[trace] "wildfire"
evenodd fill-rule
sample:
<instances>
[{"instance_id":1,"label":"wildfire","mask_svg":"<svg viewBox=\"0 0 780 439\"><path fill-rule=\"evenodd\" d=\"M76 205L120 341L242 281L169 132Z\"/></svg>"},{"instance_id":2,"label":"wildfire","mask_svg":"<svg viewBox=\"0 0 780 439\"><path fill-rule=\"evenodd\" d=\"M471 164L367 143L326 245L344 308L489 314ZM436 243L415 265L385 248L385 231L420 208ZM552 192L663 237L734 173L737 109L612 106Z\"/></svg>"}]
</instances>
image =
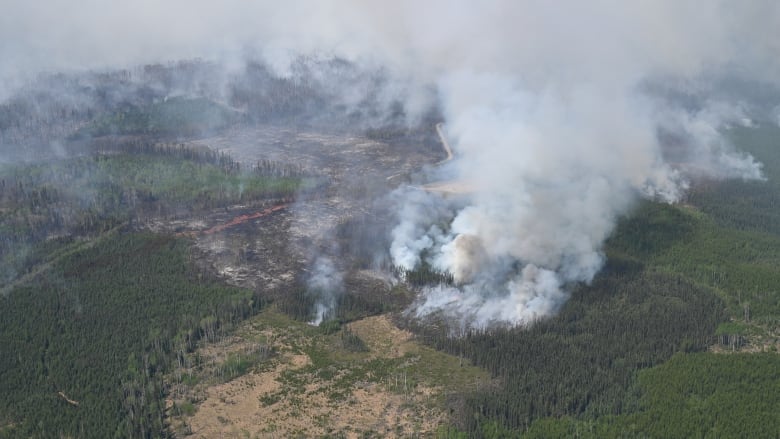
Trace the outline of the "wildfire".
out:
<instances>
[{"instance_id":1,"label":"wildfire","mask_svg":"<svg viewBox=\"0 0 780 439\"><path fill-rule=\"evenodd\" d=\"M222 231L226 229L246 222L255 219L267 216L273 213L287 208L290 205L286 203L271 207L255 213L242 215L234 218L228 222L214 226L208 229L200 231L190 231L177 233L176 236L185 236L192 237L201 234L210 235Z\"/></svg>"}]
</instances>

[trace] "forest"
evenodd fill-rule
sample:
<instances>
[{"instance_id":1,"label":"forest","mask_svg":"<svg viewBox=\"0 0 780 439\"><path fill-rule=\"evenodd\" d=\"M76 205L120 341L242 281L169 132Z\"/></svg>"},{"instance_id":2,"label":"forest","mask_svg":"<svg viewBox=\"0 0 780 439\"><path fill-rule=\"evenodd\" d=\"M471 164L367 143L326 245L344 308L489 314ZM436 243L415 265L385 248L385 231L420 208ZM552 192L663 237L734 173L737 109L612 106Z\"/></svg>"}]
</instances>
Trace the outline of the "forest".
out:
<instances>
[{"instance_id":1,"label":"forest","mask_svg":"<svg viewBox=\"0 0 780 439\"><path fill-rule=\"evenodd\" d=\"M41 90L14 97L0 107L0 153L40 156L33 161L6 154L0 174L0 437L178 437L169 424L170 383L164 377L183 365L203 343L228 337L238 324L269 308L302 322L311 321L317 295L307 284L309 274L297 272L290 288L272 293L227 285L224 278L198 264L199 250L191 237L149 232L143 225L153 219L201 218L237 205L262 208L338 192L326 177L296 164L264 159L248 165L210 148L195 148L185 140L265 124L324 126L329 121L359 121L352 134L394 145L436 142L433 113L413 128L402 125L403 109L376 112L375 96L352 106L338 100L339 91L323 87L308 69L324 61L299 62L296 79L278 77L262 64L250 64L219 90L211 86L215 67L206 62L194 61L77 76L44 76ZM405 313L420 287L454 283L453 276L422 263L415 271L381 265L392 285L347 277L332 313L320 328L324 335L337 334L344 350L365 354L367 344L345 328L366 316L388 315L418 341L483 369L492 378L476 387L446 394L447 426L437 433L441 438L480 437L775 437L780 428L780 358L777 353L780 328L780 212L780 128L767 124L729 129L725 135L764 164L765 181L696 181L681 204L644 200L621 220L605 245L606 265L591 284L571 285L571 297L556 316L519 327L464 328L436 318L423 322ZM383 240L382 207L374 214L339 221L333 236L347 266L356 271L375 269L375 242ZM383 83L382 72L363 74L336 59L327 64L332 74L361 83ZM246 361L229 356L224 373L228 380L252 370Z\"/></svg>"},{"instance_id":2,"label":"forest","mask_svg":"<svg viewBox=\"0 0 780 439\"><path fill-rule=\"evenodd\" d=\"M557 316L528 327L470 331L455 338L422 327L415 329L433 346L471 359L500 379L498 385L463 396L455 429L442 433L443 437L648 437L680 438L693 437L774 437L780 429L779 402L775 393L780 360L777 353L780 324L780 280L777 269L780 264L780 228L772 209L780 193L780 128L768 126L757 128L739 128L728 133L736 145L752 153L764 163L767 182L709 182L695 187L686 202L677 206L646 201L619 224L606 246L608 263L591 285L578 287Z\"/></svg>"},{"instance_id":3,"label":"forest","mask_svg":"<svg viewBox=\"0 0 780 439\"><path fill-rule=\"evenodd\" d=\"M78 237L93 236L119 225L156 216L174 216L223 207L233 204L292 199L298 191L316 187L316 179L305 177L302 170L293 166L260 161L251 169L243 169L226 156L194 152L177 146L162 146L141 142L116 144L109 152L104 143L99 145L102 153L48 163L0 167L0 241L1 279L6 283L27 272L51 252L49 238L53 236L72 241Z\"/></svg>"},{"instance_id":4,"label":"forest","mask_svg":"<svg viewBox=\"0 0 780 439\"><path fill-rule=\"evenodd\" d=\"M199 338L214 336L263 306L250 292L228 287L193 270L186 241L170 237L118 230L102 237L90 248L76 251L54 262L45 275L16 288L2 300L0 335L2 400L0 405L5 427L0 430L0 437L159 437L166 436L163 373L184 352L193 348Z\"/></svg>"},{"instance_id":5,"label":"forest","mask_svg":"<svg viewBox=\"0 0 780 439\"><path fill-rule=\"evenodd\" d=\"M226 156L140 142L118 145L110 155L102 144L100 154L45 163L2 167L2 265L5 285L0 303L1 402L0 437L45 437L65 435L84 437L166 437L163 372L201 338L213 338L260 308L264 300L250 292L226 286L211 274L200 271L192 262L192 246L186 239L137 231L133 224L149 217L187 215L237 203L272 203L290 199L311 180L298 168L266 161L245 170Z\"/></svg>"}]
</instances>

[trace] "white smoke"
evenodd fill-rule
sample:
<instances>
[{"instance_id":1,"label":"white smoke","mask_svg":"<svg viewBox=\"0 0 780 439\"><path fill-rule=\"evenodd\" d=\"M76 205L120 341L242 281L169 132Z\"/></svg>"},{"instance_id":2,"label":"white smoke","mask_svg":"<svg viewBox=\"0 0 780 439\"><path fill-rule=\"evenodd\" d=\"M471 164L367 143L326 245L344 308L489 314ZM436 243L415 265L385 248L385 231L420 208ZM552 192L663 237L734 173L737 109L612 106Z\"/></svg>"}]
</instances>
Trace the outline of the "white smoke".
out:
<instances>
[{"instance_id":1,"label":"white smoke","mask_svg":"<svg viewBox=\"0 0 780 439\"><path fill-rule=\"evenodd\" d=\"M399 224L392 230L392 243L389 250L394 264L409 271L421 263L421 254L437 245L441 247L444 233L436 223L450 219L454 213L452 209L444 203L435 195L416 188L408 188L395 192L392 196L391 202L399 206L398 217Z\"/></svg>"},{"instance_id":2,"label":"white smoke","mask_svg":"<svg viewBox=\"0 0 780 439\"><path fill-rule=\"evenodd\" d=\"M352 0L228 2L185 1L128 3L113 7L93 0L77 9L60 0L49 0L49 9L38 2L5 7L0 19L0 58L5 59L0 76L13 77L8 72L19 65L28 70L127 61L138 62L146 56L171 58L203 53L229 58L256 51L267 55L281 72L296 54L322 53L388 67L388 74L403 78L400 83L435 84L456 157L447 167L457 180L468 181L471 192L449 199L412 190L399 190L399 218L390 252L396 264L409 269L423 262L453 273L460 283L457 288L428 290L415 310L421 316L438 310L482 326L493 321L523 323L554 313L566 299L569 284L590 281L604 263L601 247L617 220L641 195L672 202L680 198L692 178L761 178L761 166L750 156L735 152L718 131L726 123L735 123L734 103L713 101L696 110L656 97L643 86L649 81L674 83L695 89L698 79L717 71L776 84L780 74L780 3L771 1L728 2L691 0L559 2L507 0L356 1ZM672 133L670 145L658 132ZM412 86L406 93L420 100Z\"/></svg>"},{"instance_id":3,"label":"white smoke","mask_svg":"<svg viewBox=\"0 0 780 439\"><path fill-rule=\"evenodd\" d=\"M641 12L607 2L562 14L532 2L524 10L506 2L505 8L476 11L472 24L488 17L480 28L489 37L472 44L462 41L463 34L453 36L463 47L450 47L460 58L446 58L437 81L456 158L453 165L459 179L470 182L472 190L457 200L443 199L423 205L413 191L400 209L399 224L394 230L391 252L396 264L409 269L424 261L435 268L452 273L458 286L427 288L414 310L419 317L438 311L471 324L486 325L494 322L527 323L556 312L568 297L569 284L591 281L605 261L601 248L619 216L626 213L639 196L674 202L684 193L693 177L762 179L761 165L748 155L735 152L719 132L729 123L745 123L745 116L735 106L713 101L693 112L643 92L642 83L660 76L682 77L692 82L706 68L717 68L741 58L739 53L740 28L718 27L736 25L726 11L716 8L695 12L656 4ZM672 160L658 133L660 129L670 129L682 138ZM440 204L456 210L442 233L442 208L434 209L431 205ZM662 22L670 23L666 30L654 27ZM780 24L775 7L772 23Z\"/></svg>"},{"instance_id":4,"label":"white smoke","mask_svg":"<svg viewBox=\"0 0 780 439\"><path fill-rule=\"evenodd\" d=\"M437 228L428 233L418 233L430 224L440 223L442 219L420 212L417 200L408 201L401 210L400 226L394 230L393 248L409 249L394 261L407 268L418 263L413 251L422 247L431 266L452 273L459 287L428 289L414 311L420 316L439 311L478 326L496 322L527 323L556 312L568 297L567 284L591 281L604 262L601 246L611 232L618 217L626 212L640 195L674 203L687 190L689 178L761 178L760 165L747 155L734 152L717 130L728 119L709 111L693 114L677 109L656 107L654 102L631 89L620 94L608 87L570 85L566 93L550 90L530 91L510 78L471 76L451 78L444 85L448 125L457 153L455 163L460 178L472 182L473 191L462 195L468 200L454 215L444 238ZM667 160L656 130L671 123L684 140L674 163ZM415 234L398 232L417 230ZM414 222L419 217L429 221Z\"/></svg>"},{"instance_id":5,"label":"white smoke","mask_svg":"<svg viewBox=\"0 0 780 439\"><path fill-rule=\"evenodd\" d=\"M337 297L343 292L343 277L340 271L336 267L331 258L327 256L319 256L314 262L312 267L310 276L307 283L308 289L308 293L312 295L316 298L315 307L315 316L310 324L317 326L325 320L333 317L332 313L334 312L336 305Z\"/></svg>"}]
</instances>

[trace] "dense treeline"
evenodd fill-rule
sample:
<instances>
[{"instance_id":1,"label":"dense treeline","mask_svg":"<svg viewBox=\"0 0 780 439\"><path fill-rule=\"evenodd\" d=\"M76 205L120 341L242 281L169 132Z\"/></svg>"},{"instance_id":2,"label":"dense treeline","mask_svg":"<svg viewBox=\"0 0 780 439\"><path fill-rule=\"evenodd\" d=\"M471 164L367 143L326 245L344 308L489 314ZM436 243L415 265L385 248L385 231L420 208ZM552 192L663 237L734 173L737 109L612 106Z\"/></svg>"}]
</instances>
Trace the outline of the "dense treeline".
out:
<instances>
[{"instance_id":1,"label":"dense treeline","mask_svg":"<svg viewBox=\"0 0 780 439\"><path fill-rule=\"evenodd\" d=\"M409 284L415 287L420 287L428 285L445 285L450 286L454 285L454 276L448 272L443 272L432 267L427 263L422 263L413 270L409 270L395 266L391 267L391 271L397 278L402 279Z\"/></svg>"},{"instance_id":2,"label":"dense treeline","mask_svg":"<svg viewBox=\"0 0 780 439\"><path fill-rule=\"evenodd\" d=\"M293 178L314 177L312 173L299 164L287 163L265 159L260 159L248 168L235 160L229 154L204 146L172 142L159 142L146 137L139 137L127 138L110 136L98 139L94 139L89 143L91 152L102 156L118 154L162 156L219 167L226 173L237 174L248 171L257 176L264 177L289 177Z\"/></svg>"},{"instance_id":3,"label":"dense treeline","mask_svg":"<svg viewBox=\"0 0 780 439\"><path fill-rule=\"evenodd\" d=\"M198 339L217 339L232 324L257 311L263 302L249 292L223 286L192 270L187 243L173 238L149 234L120 233L102 238L95 246L63 258L35 279L0 299L0 403L1 422L12 427L0 428L0 437L165 437L165 388L161 375L193 348Z\"/></svg>"},{"instance_id":4,"label":"dense treeline","mask_svg":"<svg viewBox=\"0 0 780 439\"><path fill-rule=\"evenodd\" d=\"M621 222L608 243L608 250L618 254L628 254L646 261L661 269L674 272L713 288L725 301L733 317L753 321L772 328L780 328L780 272L776 269L780 263L780 217L775 205L780 192L780 156L777 152L776 128L762 127L748 130L740 129L732 134L740 146L754 153L762 161L767 181L730 181L697 183L685 204L680 206L643 203L635 213Z\"/></svg>"},{"instance_id":5,"label":"dense treeline","mask_svg":"<svg viewBox=\"0 0 780 439\"><path fill-rule=\"evenodd\" d=\"M470 330L456 337L448 336L440 330L420 327L414 329L429 343L452 354L464 356L490 371L499 381L494 385L466 396L454 417L462 429L472 435L479 435L487 422L496 421L505 428L521 431L529 427L534 419L553 416L591 417L625 413L635 409L637 400L631 391L636 371L662 363L678 352L701 351L715 341L714 330L725 317L723 304L715 295L692 284L679 276L635 270L627 271L616 263L590 285L578 289L557 316L525 327Z\"/></svg>"},{"instance_id":6,"label":"dense treeline","mask_svg":"<svg viewBox=\"0 0 780 439\"><path fill-rule=\"evenodd\" d=\"M344 291L331 291L327 292L313 291L301 283L280 295L272 295L268 298L273 300L279 310L297 320L304 321L313 321L315 308L319 298L325 295L332 295L333 309L324 318L335 320L343 323L360 319L365 317L399 309L398 302L399 291L391 291L382 285L371 285L370 295L359 289L348 288Z\"/></svg>"},{"instance_id":7,"label":"dense treeline","mask_svg":"<svg viewBox=\"0 0 780 439\"><path fill-rule=\"evenodd\" d=\"M389 77L382 71L364 69L340 59L300 58L293 62L288 73L283 76L259 61L248 61L242 69L227 71L223 66L199 60L142 66L132 69L41 75L0 104L0 153L7 157L37 158L42 154L55 158L79 143L66 141L106 135L145 135L160 138L183 138L214 134L236 124L276 123L315 126L326 129L368 130L369 137L406 142L435 143L435 132L431 127L440 119L434 107L424 115L408 116L401 99L388 100L384 88L391 86Z\"/></svg>"},{"instance_id":8,"label":"dense treeline","mask_svg":"<svg viewBox=\"0 0 780 439\"><path fill-rule=\"evenodd\" d=\"M702 436L766 438L775 437L780 429L780 358L775 354L747 354L729 355L698 354L694 355L679 355L663 365L640 373L639 382L643 392L640 414L627 420L637 424L635 429L657 437L693 437Z\"/></svg>"},{"instance_id":9,"label":"dense treeline","mask_svg":"<svg viewBox=\"0 0 780 439\"><path fill-rule=\"evenodd\" d=\"M688 202L696 206L722 226L743 231L752 231L780 235L780 160L777 150L780 145L780 128L773 125L765 124L758 127L747 128L743 127L733 129L727 133L731 140L741 149L752 154L763 165L764 181L734 180L707 183L695 186L688 196Z\"/></svg>"},{"instance_id":10,"label":"dense treeline","mask_svg":"<svg viewBox=\"0 0 780 439\"><path fill-rule=\"evenodd\" d=\"M628 217L621 220L606 246L609 263L590 286L579 287L557 317L526 327L467 332L463 338L446 338L423 328L417 330L437 347L469 357L490 370L498 380L497 386L469 394L454 408L461 433L451 432L450 436L515 437L523 432L530 437L775 437L780 428L777 394L777 354L730 355L692 354L717 344L729 351L743 347L751 336L775 345L780 321L780 272L780 217L776 208L780 185L780 156L777 149L778 128L766 126L729 132L737 146L754 154L763 164L767 181L698 181L682 206L644 202Z\"/></svg>"},{"instance_id":11,"label":"dense treeline","mask_svg":"<svg viewBox=\"0 0 780 439\"><path fill-rule=\"evenodd\" d=\"M359 132L367 126L405 126L405 110L398 102L386 103L377 91L387 81L380 73L363 71L343 61L301 60L290 77L281 77L256 62L226 78L216 65L195 61L127 70L42 76L0 105L0 153L2 160L33 159L39 163L0 169L0 344L0 437L166 437L163 372L183 365L198 339L218 340L233 323L254 313L269 297L222 287L190 267L185 244L171 238L131 233L123 224L247 202L286 199L317 183L298 166L261 161L245 169L224 154L164 142L216 133L236 123L294 122L329 127L332 120ZM393 298L349 293L339 297L334 318L344 321L397 308ZM359 81L368 92L354 101L343 101L343 86L353 87ZM402 128L407 139L432 138L430 126L417 129ZM343 344L356 351L366 348L347 333ZM379 128L368 134L380 137L400 132ZM290 313L295 315L304 299L291 304ZM61 160L76 152L89 155ZM310 69L328 68L325 76ZM240 373L240 367L225 373Z\"/></svg>"},{"instance_id":12,"label":"dense treeline","mask_svg":"<svg viewBox=\"0 0 780 439\"><path fill-rule=\"evenodd\" d=\"M253 169L242 171L239 165L227 156L207 150L195 151L183 147L161 146L139 141L118 143L119 149L128 151L65 160L49 163L0 168L0 260L3 268L0 279L6 282L27 271L40 261L37 245L52 236L89 236L106 231L124 222L185 212L189 213L236 204L264 200L292 199L305 182L301 168L267 161L258 163Z\"/></svg>"},{"instance_id":13,"label":"dense treeline","mask_svg":"<svg viewBox=\"0 0 780 439\"><path fill-rule=\"evenodd\" d=\"M326 113L329 106L328 98L323 90L318 88L311 78L298 77L294 79L277 76L264 64L256 62L251 62L246 65L243 74L230 84L230 103L238 108L246 108L248 117L257 122L284 121L304 123L315 114L319 112Z\"/></svg>"},{"instance_id":14,"label":"dense treeline","mask_svg":"<svg viewBox=\"0 0 780 439\"><path fill-rule=\"evenodd\" d=\"M436 347L467 356L487 368L499 379L499 385L466 396L455 419L469 436L513 437L531 427L529 437L623 437L629 431L654 437L688 437L726 431L760 432L757 437L772 437L765 434L780 427L780 420L774 419L766 426L740 430L742 421L752 416L738 409L732 416L696 418L699 412L688 414L701 421L677 424L661 402L648 411L648 394L664 388L662 381L636 381L646 368L663 364L673 354L700 351L717 344L731 351L746 344L745 335L763 331L773 334L780 322L776 287L780 282L776 268L780 262L780 240L771 234L729 228L691 208L647 202L620 224L607 244L608 264L591 286L579 287L557 317L524 328L509 328L465 333L464 339L449 339L418 329ZM728 399L744 400L747 407L761 406L764 413L770 411L758 398L736 383L755 372L733 367L733 381L725 381L716 398L724 405ZM706 361L700 368L719 362L721 357L693 356L691 362ZM725 323L729 317L742 323ZM742 433L725 437L744 437Z\"/></svg>"},{"instance_id":15,"label":"dense treeline","mask_svg":"<svg viewBox=\"0 0 780 439\"><path fill-rule=\"evenodd\" d=\"M389 98L384 89L394 86L388 74L380 69L366 69L339 58L328 59L301 57L292 62L287 75L280 75L267 65L257 62L248 62L242 72L228 83L228 102L234 107L244 109L248 118L254 122L290 123L299 126L315 126L333 129L362 127L370 137L384 140L433 139L436 135L431 126L441 119L434 107L423 114L410 117L401 98ZM420 122L418 127L410 128L412 118Z\"/></svg>"},{"instance_id":16,"label":"dense treeline","mask_svg":"<svg viewBox=\"0 0 780 439\"><path fill-rule=\"evenodd\" d=\"M72 135L70 139L74 139L112 135L138 135L192 137L205 135L219 131L241 120L242 116L238 112L201 97L195 98L174 97L142 107L133 106L129 105L117 111L97 118L85 127L80 129Z\"/></svg>"},{"instance_id":17,"label":"dense treeline","mask_svg":"<svg viewBox=\"0 0 780 439\"><path fill-rule=\"evenodd\" d=\"M217 97L214 88L214 78L217 72L214 65L198 61L173 63L165 66L144 66L127 70L93 71L71 74L56 73L39 75L0 104L0 150L10 157L39 158L41 153L57 156L61 154L61 141L76 132L95 119L130 108L143 108L148 107L172 94L180 94L201 96L214 101Z\"/></svg>"},{"instance_id":18,"label":"dense treeline","mask_svg":"<svg viewBox=\"0 0 780 439\"><path fill-rule=\"evenodd\" d=\"M159 142L147 137L118 137L109 136L90 140L89 145L92 153L100 155L125 154L140 155L156 155L169 157L201 163L214 165L224 169L229 172L239 170L241 165L229 155L204 146L202 147L182 143L168 142Z\"/></svg>"},{"instance_id":19,"label":"dense treeline","mask_svg":"<svg viewBox=\"0 0 780 439\"><path fill-rule=\"evenodd\" d=\"M59 145L67 136L97 156L2 171L0 186L0 284L44 262L41 272L0 299L0 437L154 437L166 435L163 372L184 365L197 340L218 340L233 323L256 312L270 297L220 286L188 265L186 244L155 235L115 234L95 241L94 248L77 237L96 237L130 220L259 199L288 198L307 177L301 168L263 161L246 170L223 154L158 141L216 132L235 123L321 123L350 121L370 138L388 142L435 143L435 115L426 115L418 128L407 127L405 110L396 102L382 102L379 91L386 80L379 72L363 72L340 60L300 60L284 78L260 63L250 63L232 77L221 80L218 66L200 61L151 66L130 70L44 77L0 107L0 154L34 144L58 155L72 145ZM778 129L764 126L731 131L734 141L764 163L768 182L695 182L684 207L643 202L635 214L621 222L606 248L610 263L591 285L578 287L558 316L523 327L465 331L456 337L437 326L406 322L427 343L470 360L492 372L494 384L450 399L453 417L466 436L513 437L522 432L538 437L649 435L655 437L771 437L779 430L776 356L691 354L718 342L734 350L746 342L744 334L757 324L771 333L780 326L779 276L780 246ZM334 324L390 310L409 300L409 291L355 283L335 300ZM344 224L336 233L360 269L376 262L376 241L388 224L373 225L369 222ZM316 297L303 286L273 297L280 309L299 319L310 321ZM393 273L413 287L452 282L452 276L424 266L415 271ZM343 100L340 84L373 91L350 102ZM364 348L346 334L344 347ZM143 136L118 139L111 134ZM725 323L729 315L742 323Z\"/></svg>"},{"instance_id":20,"label":"dense treeline","mask_svg":"<svg viewBox=\"0 0 780 439\"><path fill-rule=\"evenodd\" d=\"M638 386L641 394L637 412L625 415L604 417L596 421L565 418L560 420L546 419L535 422L525 436L531 438L576 437L591 438L651 437L662 438L719 437L740 438L775 438L780 428L780 417L777 410L780 405L780 358L775 354L744 354L722 355L707 353L676 355L665 364L638 373Z\"/></svg>"}]
</instances>

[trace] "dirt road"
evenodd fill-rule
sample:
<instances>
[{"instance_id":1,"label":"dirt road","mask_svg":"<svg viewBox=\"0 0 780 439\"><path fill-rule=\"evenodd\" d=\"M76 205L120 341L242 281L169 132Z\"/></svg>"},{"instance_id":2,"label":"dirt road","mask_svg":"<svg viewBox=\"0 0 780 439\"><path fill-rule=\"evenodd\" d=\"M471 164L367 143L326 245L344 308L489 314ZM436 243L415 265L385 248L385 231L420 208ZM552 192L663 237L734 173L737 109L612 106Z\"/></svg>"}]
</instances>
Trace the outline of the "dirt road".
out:
<instances>
[{"instance_id":1,"label":"dirt road","mask_svg":"<svg viewBox=\"0 0 780 439\"><path fill-rule=\"evenodd\" d=\"M453 159L453 153L451 148L444 133L442 128L444 124L439 122L436 126L436 130L447 156L446 158L438 163L436 164L443 164Z\"/></svg>"}]
</instances>

